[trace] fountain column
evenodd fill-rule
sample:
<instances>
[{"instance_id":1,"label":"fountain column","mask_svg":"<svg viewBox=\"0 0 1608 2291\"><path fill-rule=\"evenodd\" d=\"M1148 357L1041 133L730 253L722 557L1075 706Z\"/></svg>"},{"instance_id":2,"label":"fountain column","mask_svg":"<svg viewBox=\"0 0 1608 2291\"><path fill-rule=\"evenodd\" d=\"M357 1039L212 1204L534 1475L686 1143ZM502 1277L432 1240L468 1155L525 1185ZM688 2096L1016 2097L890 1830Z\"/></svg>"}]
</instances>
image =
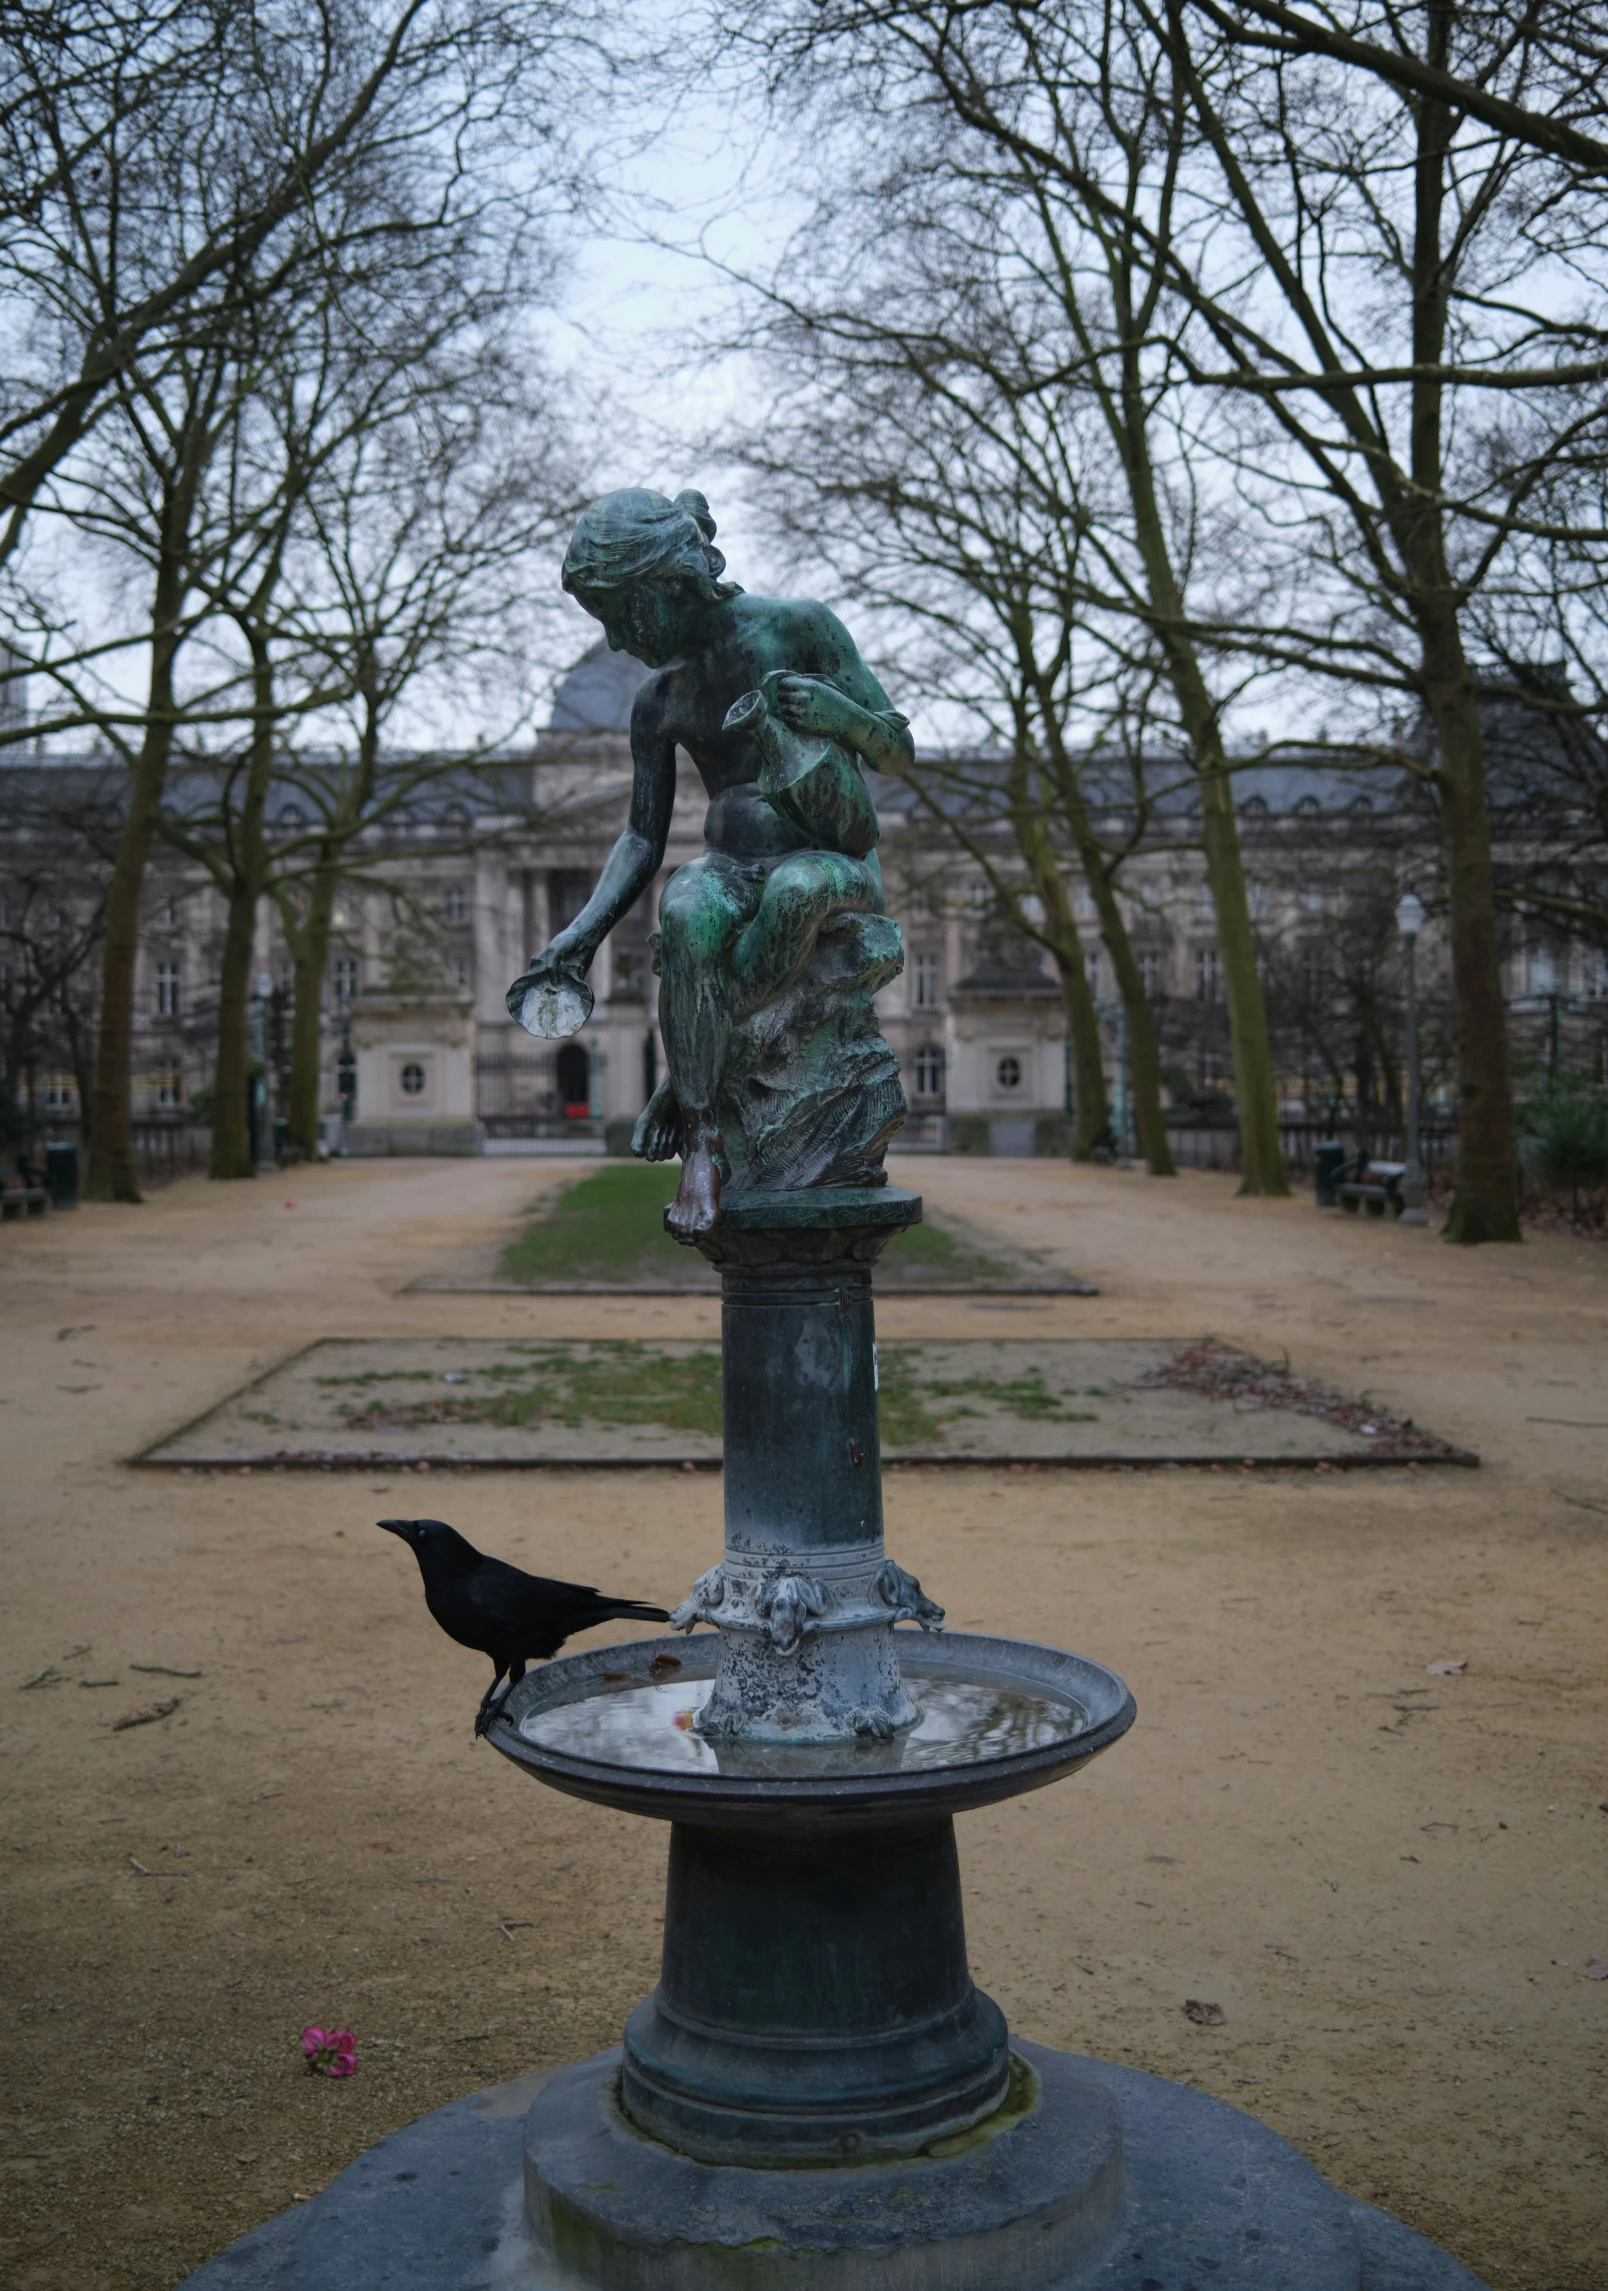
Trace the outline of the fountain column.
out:
<instances>
[{"instance_id":1,"label":"fountain column","mask_svg":"<svg viewBox=\"0 0 1608 2291\"><path fill-rule=\"evenodd\" d=\"M953 1819L941 1808L869 1834L849 1800L804 1822L780 1802L774 1818L730 1827L677 1821L672 1831L661 1983L626 2023L620 2100L643 2129L699 2160L796 2164L905 2153L969 2129L1005 2102L1010 2071L1004 2016L970 1981ZM725 1551L673 1619L715 1624L721 1645L715 1684L696 1726L727 1763L755 1753L784 1777L789 1748L838 1744L853 1765L897 1759L898 1736L918 1718L901 1670L893 1623L904 1616L938 1628L943 1614L886 1555L883 1539L871 1264L887 1241L920 1218L918 1198L893 1188L745 1196L699 1246L723 1271Z\"/></svg>"}]
</instances>

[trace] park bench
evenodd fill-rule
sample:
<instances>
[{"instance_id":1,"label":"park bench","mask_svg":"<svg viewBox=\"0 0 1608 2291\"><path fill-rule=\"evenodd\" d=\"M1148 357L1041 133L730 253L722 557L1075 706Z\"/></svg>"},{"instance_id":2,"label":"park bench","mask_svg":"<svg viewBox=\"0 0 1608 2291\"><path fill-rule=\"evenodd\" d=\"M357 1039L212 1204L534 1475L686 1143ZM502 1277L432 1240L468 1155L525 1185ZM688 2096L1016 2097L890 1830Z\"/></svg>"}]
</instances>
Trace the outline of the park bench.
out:
<instances>
[{"instance_id":1,"label":"park bench","mask_svg":"<svg viewBox=\"0 0 1608 2291\"><path fill-rule=\"evenodd\" d=\"M1341 1208L1352 1215L1365 1210L1373 1217L1400 1216L1405 1205L1400 1190L1400 1181L1406 1167L1405 1163L1372 1161L1360 1155L1341 1175L1336 1188Z\"/></svg>"},{"instance_id":2,"label":"park bench","mask_svg":"<svg viewBox=\"0 0 1608 2291\"><path fill-rule=\"evenodd\" d=\"M0 1218L7 1219L44 1215L49 1203L49 1194L46 1188L23 1184L12 1176L0 1177Z\"/></svg>"}]
</instances>

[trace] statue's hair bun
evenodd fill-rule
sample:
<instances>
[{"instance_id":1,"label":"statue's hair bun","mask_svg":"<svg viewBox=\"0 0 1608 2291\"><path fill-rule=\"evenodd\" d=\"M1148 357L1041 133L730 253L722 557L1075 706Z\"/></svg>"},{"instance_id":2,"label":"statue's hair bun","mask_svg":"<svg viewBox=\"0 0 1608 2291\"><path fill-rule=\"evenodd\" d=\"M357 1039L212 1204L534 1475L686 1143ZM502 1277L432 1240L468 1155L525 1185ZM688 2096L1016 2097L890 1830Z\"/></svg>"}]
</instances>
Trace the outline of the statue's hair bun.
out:
<instances>
[{"instance_id":1,"label":"statue's hair bun","mask_svg":"<svg viewBox=\"0 0 1608 2291\"><path fill-rule=\"evenodd\" d=\"M707 541L713 542L717 528L706 498L699 490L689 488L682 491L675 497L674 506L690 515Z\"/></svg>"}]
</instances>

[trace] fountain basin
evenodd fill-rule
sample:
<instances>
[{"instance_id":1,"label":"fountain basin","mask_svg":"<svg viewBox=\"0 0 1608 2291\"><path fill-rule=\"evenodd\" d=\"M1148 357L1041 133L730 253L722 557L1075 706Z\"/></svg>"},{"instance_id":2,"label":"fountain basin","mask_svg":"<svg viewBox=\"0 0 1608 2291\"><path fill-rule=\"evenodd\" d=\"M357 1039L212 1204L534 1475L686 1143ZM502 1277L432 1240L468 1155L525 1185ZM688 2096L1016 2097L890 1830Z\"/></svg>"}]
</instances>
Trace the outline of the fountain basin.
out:
<instances>
[{"instance_id":1,"label":"fountain basin","mask_svg":"<svg viewBox=\"0 0 1608 2291\"><path fill-rule=\"evenodd\" d=\"M1134 1700L1117 1674L1081 1656L1028 1642L964 1634L926 1635L913 1630L896 1635L905 1681L920 1713L917 1723L889 1741L745 1745L705 1741L692 1724L712 1686L720 1653L718 1634L649 1640L560 1658L527 1675L501 1706L488 1734L498 1750L555 1789L638 1814L697 1825L874 1823L941 1818L1027 1792L1080 1771L1128 1730L1135 1717Z\"/></svg>"}]
</instances>

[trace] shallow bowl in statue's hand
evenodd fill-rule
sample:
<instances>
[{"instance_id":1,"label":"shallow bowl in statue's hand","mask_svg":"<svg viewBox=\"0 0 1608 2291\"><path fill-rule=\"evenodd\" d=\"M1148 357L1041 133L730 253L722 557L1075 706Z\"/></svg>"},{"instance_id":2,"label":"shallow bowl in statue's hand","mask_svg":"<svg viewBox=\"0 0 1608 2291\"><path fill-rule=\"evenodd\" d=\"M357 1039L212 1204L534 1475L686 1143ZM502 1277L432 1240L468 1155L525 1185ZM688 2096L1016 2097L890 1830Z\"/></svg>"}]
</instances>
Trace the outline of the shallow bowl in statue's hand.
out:
<instances>
[{"instance_id":1,"label":"shallow bowl in statue's hand","mask_svg":"<svg viewBox=\"0 0 1608 2291\"><path fill-rule=\"evenodd\" d=\"M527 1033L542 1039L558 1039L572 1037L586 1024L592 1013L595 997L587 983L557 973L550 978L538 980L527 988L518 1010L518 1022Z\"/></svg>"}]
</instances>

